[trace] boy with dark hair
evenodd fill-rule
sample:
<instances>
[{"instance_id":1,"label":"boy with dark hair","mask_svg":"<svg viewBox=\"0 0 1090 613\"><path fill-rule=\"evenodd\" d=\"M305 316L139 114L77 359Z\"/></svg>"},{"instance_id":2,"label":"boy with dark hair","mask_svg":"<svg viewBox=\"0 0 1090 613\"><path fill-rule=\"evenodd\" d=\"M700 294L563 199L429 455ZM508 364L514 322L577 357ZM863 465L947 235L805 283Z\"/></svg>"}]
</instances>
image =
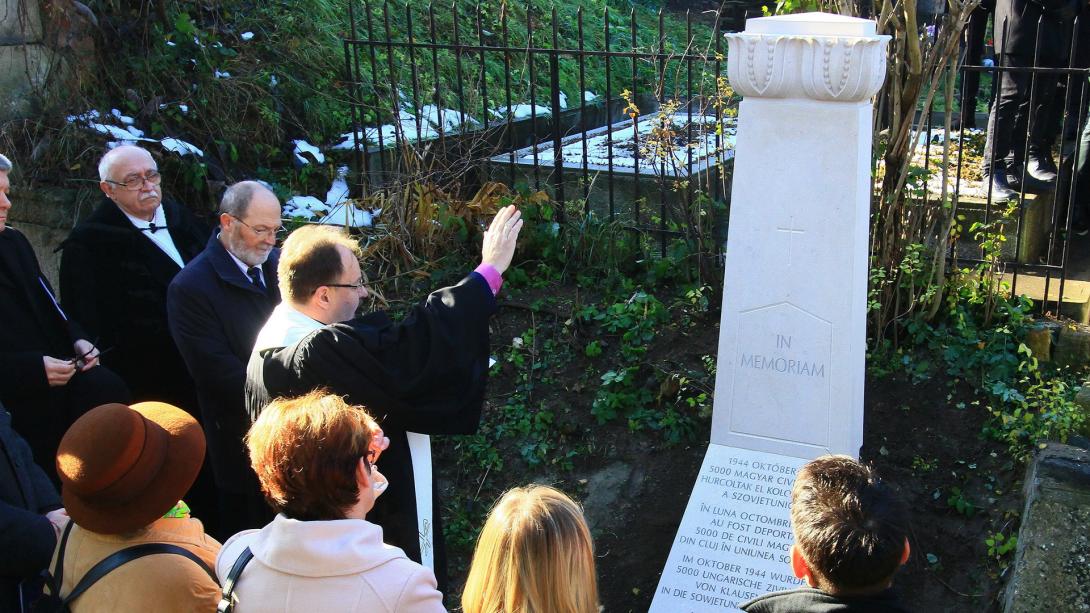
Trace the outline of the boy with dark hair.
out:
<instances>
[{"instance_id":1,"label":"boy with dark hair","mask_svg":"<svg viewBox=\"0 0 1090 613\"><path fill-rule=\"evenodd\" d=\"M791 565L795 576L805 581L809 587L767 594L743 604L739 607L748 613L812 612L819 613L904 613L909 610L897 602L891 590L894 574L908 559L910 551L907 535L907 511L893 491L880 481L873 470L847 455L826 455L809 462L799 470L792 491L791 518L796 543L791 548Z\"/></svg>"}]
</instances>

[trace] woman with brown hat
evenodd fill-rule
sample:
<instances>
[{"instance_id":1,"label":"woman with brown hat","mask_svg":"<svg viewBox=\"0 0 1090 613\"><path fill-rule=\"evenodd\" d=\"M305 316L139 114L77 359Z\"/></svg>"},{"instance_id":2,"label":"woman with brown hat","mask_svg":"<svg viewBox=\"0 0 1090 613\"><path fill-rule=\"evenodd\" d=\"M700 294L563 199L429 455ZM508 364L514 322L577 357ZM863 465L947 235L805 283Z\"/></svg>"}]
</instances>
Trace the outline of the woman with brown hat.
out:
<instances>
[{"instance_id":1,"label":"woman with brown hat","mask_svg":"<svg viewBox=\"0 0 1090 613\"><path fill-rule=\"evenodd\" d=\"M60 540L51 568L54 579L60 575L59 598L70 596L74 588L101 561L135 546L154 544L172 545L180 555L145 555L121 565L107 573L68 605L73 613L135 611L177 612L214 611L221 593L211 569L221 545L205 533L201 521L191 517L181 499L195 481L205 455L205 438L199 425L187 412L165 403L145 402L128 406L115 403L96 407L78 419L67 431L59 446L56 464L62 484L62 499L74 525Z\"/></svg>"},{"instance_id":2,"label":"woman with brown hat","mask_svg":"<svg viewBox=\"0 0 1090 613\"><path fill-rule=\"evenodd\" d=\"M385 443L375 422L361 407L348 405L341 397L317 391L295 399L273 401L260 415L246 436L252 464L267 501L279 514L262 529L242 532L227 540L217 562L218 573L225 586L231 583L232 570L247 550L253 554L237 578L235 613L337 612L342 613L445 613L433 572L408 558L400 548L383 544L383 528L365 519L386 480L373 468L373 459Z\"/></svg>"}]
</instances>

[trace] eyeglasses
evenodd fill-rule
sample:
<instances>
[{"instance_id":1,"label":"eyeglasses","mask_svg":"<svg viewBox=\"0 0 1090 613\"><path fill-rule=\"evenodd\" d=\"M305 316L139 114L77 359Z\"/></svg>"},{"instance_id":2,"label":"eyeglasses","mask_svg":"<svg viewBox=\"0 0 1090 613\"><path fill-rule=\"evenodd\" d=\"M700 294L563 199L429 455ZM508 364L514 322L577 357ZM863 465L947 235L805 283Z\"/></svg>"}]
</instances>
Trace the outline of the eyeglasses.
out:
<instances>
[{"instance_id":1,"label":"eyeglasses","mask_svg":"<svg viewBox=\"0 0 1090 613\"><path fill-rule=\"evenodd\" d=\"M89 359L94 359L99 358L112 350L114 347L109 347L101 350L97 347L98 341L97 338L88 351L76 357L69 360L69 362L78 368L82 368L86 364Z\"/></svg>"},{"instance_id":2,"label":"eyeglasses","mask_svg":"<svg viewBox=\"0 0 1090 613\"><path fill-rule=\"evenodd\" d=\"M366 280L362 278L355 283L349 284L344 284L332 283L322 284L328 287L336 287L349 288L357 290L357 291L366 288Z\"/></svg>"},{"instance_id":3,"label":"eyeglasses","mask_svg":"<svg viewBox=\"0 0 1090 613\"><path fill-rule=\"evenodd\" d=\"M271 235L278 236L283 233L286 229L282 224L274 228L256 227L252 226L236 216L228 213L228 215L254 232L254 234L263 239Z\"/></svg>"},{"instance_id":4,"label":"eyeglasses","mask_svg":"<svg viewBox=\"0 0 1090 613\"><path fill-rule=\"evenodd\" d=\"M136 174L128 176L122 181L115 181L106 179L105 182L115 185L129 191L136 191L142 188L145 182L154 186L160 184L162 178L160 173L154 169L142 176Z\"/></svg>"}]
</instances>

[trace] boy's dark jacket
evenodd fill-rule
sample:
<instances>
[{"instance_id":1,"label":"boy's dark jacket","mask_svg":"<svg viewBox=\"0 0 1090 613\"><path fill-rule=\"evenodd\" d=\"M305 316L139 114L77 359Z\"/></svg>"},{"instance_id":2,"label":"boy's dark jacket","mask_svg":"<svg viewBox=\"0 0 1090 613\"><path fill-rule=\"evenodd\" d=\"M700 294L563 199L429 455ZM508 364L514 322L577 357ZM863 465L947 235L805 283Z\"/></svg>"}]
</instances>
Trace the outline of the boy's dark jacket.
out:
<instances>
[{"instance_id":1,"label":"boy's dark jacket","mask_svg":"<svg viewBox=\"0 0 1090 613\"><path fill-rule=\"evenodd\" d=\"M747 613L910 613L909 609L898 603L891 588L875 595L846 598L838 598L816 589L805 587L792 590L777 592L758 597L743 604L739 608Z\"/></svg>"}]
</instances>

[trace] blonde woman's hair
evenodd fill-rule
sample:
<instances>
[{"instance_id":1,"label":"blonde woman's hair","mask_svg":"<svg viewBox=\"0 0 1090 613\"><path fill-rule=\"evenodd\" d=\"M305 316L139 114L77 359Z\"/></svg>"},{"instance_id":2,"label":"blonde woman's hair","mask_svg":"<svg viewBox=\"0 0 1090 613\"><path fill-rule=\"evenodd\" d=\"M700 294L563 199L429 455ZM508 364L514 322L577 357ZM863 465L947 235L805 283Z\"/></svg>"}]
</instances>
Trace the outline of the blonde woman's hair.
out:
<instances>
[{"instance_id":1,"label":"blonde woman's hair","mask_svg":"<svg viewBox=\"0 0 1090 613\"><path fill-rule=\"evenodd\" d=\"M532 485L509 490L495 505L480 535L462 597L463 613L596 613L599 609L592 539L580 507L563 493L549 486Z\"/></svg>"}]
</instances>

